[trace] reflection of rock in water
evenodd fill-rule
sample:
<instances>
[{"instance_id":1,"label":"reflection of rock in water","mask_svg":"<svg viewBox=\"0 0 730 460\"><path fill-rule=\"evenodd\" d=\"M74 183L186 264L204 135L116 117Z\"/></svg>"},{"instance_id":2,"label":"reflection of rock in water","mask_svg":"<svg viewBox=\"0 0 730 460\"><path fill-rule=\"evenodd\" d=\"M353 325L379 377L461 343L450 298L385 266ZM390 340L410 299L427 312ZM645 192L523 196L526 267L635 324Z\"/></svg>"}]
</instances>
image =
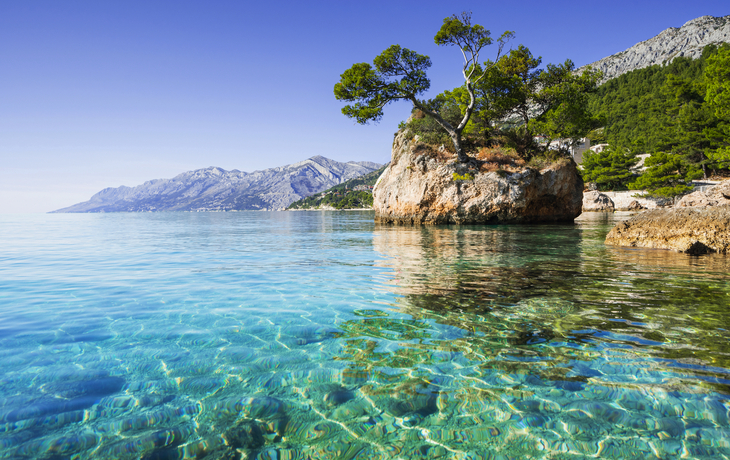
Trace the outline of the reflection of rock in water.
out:
<instances>
[{"instance_id":1,"label":"reflection of rock in water","mask_svg":"<svg viewBox=\"0 0 730 460\"><path fill-rule=\"evenodd\" d=\"M392 270L392 278L386 282L389 289L398 295L413 296L435 296L417 298L413 302L423 302L422 308L441 310L451 308L468 309L479 306L486 307L496 302L502 305L511 305L525 298L544 295L557 289L572 290L572 278L579 272L582 257L581 248L575 241L580 241L581 230L574 226L563 225L506 227L502 226L452 227L397 227L378 225L373 240L374 249L387 257L378 264ZM562 258L570 258L571 264L554 265L557 253Z\"/></svg>"}]
</instances>

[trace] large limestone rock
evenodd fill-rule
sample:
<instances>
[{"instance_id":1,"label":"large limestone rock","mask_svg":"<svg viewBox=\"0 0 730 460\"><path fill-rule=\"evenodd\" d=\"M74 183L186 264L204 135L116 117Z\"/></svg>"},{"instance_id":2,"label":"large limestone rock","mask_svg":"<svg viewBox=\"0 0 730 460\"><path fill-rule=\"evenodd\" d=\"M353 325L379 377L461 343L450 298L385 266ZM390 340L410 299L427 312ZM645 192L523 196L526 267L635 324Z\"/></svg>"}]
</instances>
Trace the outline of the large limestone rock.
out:
<instances>
[{"instance_id":1,"label":"large limestone rock","mask_svg":"<svg viewBox=\"0 0 730 460\"><path fill-rule=\"evenodd\" d=\"M585 193L583 197L583 203L582 208L583 212L612 212L615 210L615 206L612 200L606 195L597 191L590 191L592 192Z\"/></svg>"},{"instance_id":2,"label":"large limestone rock","mask_svg":"<svg viewBox=\"0 0 730 460\"><path fill-rule=\"evenodd\" d=\"M722 206L730 204L730 180L726 180L718 184L706 191L697 191L684 196L675 206L679 207L718 206Z\"/></svg>"},{"instance_id":3,"label":"large limestone rock","mask_svg":"<svg viewBox=\"0 0 730 460\"><path fill-rule=\"evenodd\" d=\"M720 206L718 207L694 207L648 210L616 225L607 235L606 244L622 246L667 249L696 254L711 252L727 253L730 249L730 206Z\"/></svg>"},{"instance_id":4,"label":"large limestone rock","mask_svg":"<svg viewBox=\"0 0 730 460\"><path fill-rule=\"evenodd\" d=\"M452 160L440 160L418 150L417 142L408 140L403 132L399 132L394 141L391 162L375 185L373 192L376 221L389 223L430 224L521 223L571 221L581 213L583 183L572 161L540 170L525 167L515 172L500 170L489 172L477 172ZM461 181L455 174L466 179Z\"/></svg>"}]
</instances>

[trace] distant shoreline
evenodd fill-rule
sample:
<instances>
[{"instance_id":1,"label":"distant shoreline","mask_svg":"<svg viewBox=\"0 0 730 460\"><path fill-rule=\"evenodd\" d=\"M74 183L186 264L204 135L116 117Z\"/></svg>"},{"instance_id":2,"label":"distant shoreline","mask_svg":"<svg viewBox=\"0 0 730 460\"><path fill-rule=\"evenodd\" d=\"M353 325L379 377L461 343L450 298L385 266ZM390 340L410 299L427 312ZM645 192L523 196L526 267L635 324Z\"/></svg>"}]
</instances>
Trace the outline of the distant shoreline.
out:
<instances>
[{"instance_id":1,"label":"distant shoreline","mask_svg":"<svg viewBox=\"0 0 730 460\"><path fill-rule=\"evenodd\" d=\"M287 209L284 211L372 211L375 209L371 208L350 208L346 209L324 208L315 208L313 209Z\"/></svg>"}]
</instances>

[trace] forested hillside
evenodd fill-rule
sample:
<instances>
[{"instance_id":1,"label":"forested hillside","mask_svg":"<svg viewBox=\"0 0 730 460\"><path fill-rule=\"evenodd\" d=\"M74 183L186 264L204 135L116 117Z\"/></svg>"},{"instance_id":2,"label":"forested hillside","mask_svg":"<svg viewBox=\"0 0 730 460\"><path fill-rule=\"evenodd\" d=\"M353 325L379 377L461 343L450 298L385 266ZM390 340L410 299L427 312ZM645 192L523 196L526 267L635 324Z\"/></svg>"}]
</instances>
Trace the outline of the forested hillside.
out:
<instances>
[{"instance_id":1,"label":"forested hillside","mask_svg":"<svg viewBox=\"0 0 730 460\"><path fill-rule=\"evenodd\" d=\"M707 46L700 58L695 60L680 57L663 66L656 65L627 73L600 86L597 92L589 96L589 109L599 116L604 127L591 133L592 144L607 142L612 147L602 154L587 155L584 164L587 180L597 182L605 188L630 188L647 189L661 195L671 196L688 191L687 183L693 179L727 175L730 164L730 116L727 99L730 91L730 46L724 44L719 48L713 45ZM646 164L648 170L637 179L626 174L621 184L602 182L601 176L616 174L627 164L627 157L642 153L652 153Z\"/></svg>"},{"instance_id":2,"label":"forested hillside","mask_svg":"<svg viewBox=\"0 0 730 460\"><path fill-rule=\"evenodd\" d=\"M293 210L302 209L319 209L323 208L346 209L352 209L371 208L373 204L372 189L376 182L387 166L386 165L377 170L354 179L344 182L325 191L302 199L291 204L287 209ZM356 188L361 189L367 190L356 190Z\"/></svg>"}]
</instances>

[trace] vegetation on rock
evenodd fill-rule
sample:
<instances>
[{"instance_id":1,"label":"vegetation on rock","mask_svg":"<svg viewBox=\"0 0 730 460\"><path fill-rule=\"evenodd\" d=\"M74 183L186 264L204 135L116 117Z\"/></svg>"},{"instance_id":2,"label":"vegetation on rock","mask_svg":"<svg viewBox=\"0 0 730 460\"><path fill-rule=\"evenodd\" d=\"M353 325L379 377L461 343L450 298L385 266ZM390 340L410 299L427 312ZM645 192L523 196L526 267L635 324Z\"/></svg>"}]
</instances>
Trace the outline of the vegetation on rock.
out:
<instances>
[{"instance_id":1,"label":"vegetation on rock","mask_svg":"<svg viewBox=\"0 0 730 460\"><path fill-rule=\"evenodd\" d=\"M497 40L498 50L494 61L480 59L481 49L493 43L490 32L479 25L472 25L469 13L445 19L434 40L437 45L458 46L464 57L462 72L465 82L462 86L442 93L429 100L417 99L431 87L426 71L432 64L428 57L396 45L391 46L374 59L373 65L359 62L343 73L334 90L337 99L353 103L344 107L342 113L362 124L382 118L384 105L402 99L411 101L414 107L413 116L400 128L406 128L422 142L433 145L444 144L455 153L459 162L477 164L478 160L468 154L480 148L497 144L511 147L525 160L546 152L557 139L564 140L560 148L566 155L568 146L597 126L597 121L588 110L586 95L595 89L601 75L589 69L576 76L573 61L540 69L541 58L533 56L527 47L520 46L502 57L504 44L515 35L507 31ZM537 142L536 136L542 136L544 142Z\"/></svg>"}]
</instances>

